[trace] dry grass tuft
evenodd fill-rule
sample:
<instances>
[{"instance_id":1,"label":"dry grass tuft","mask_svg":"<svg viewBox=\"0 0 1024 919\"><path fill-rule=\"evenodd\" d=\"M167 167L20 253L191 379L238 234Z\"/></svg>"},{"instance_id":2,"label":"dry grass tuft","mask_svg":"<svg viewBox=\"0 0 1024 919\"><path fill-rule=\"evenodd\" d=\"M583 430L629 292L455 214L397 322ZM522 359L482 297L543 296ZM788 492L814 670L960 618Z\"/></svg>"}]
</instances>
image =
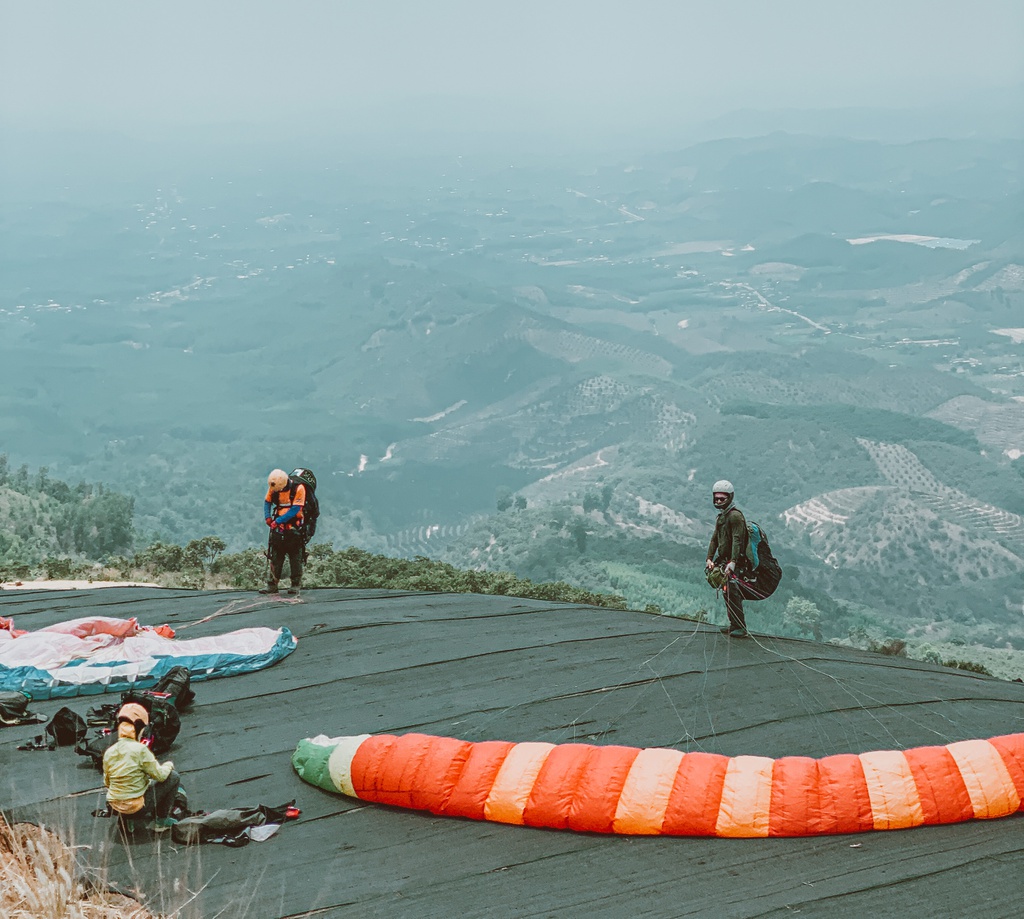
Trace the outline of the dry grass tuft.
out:
<instances>
[{"instance_id":1,"label":"dry grass tuft","mask_svg":"<svg viewBox=\"0 0 1024 919\"><path fill-rule=\"evenodd\" d=\"M77 879L73 852L55 834L31 824L16 824L10 827L0 814L0 915L6 919L158 919L138 902L119 894L86 886Z\"/></svg>"}]
</instances>

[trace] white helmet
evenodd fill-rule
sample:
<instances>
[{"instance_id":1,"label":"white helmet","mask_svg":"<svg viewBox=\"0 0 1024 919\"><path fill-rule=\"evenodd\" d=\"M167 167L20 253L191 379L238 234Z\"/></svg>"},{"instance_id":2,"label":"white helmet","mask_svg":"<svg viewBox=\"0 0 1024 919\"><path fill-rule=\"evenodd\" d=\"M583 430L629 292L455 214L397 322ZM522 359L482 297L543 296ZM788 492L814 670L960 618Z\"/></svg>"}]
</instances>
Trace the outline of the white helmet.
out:
<instances>
[{"instance_id":1,"label":"white helmet","mask_svg":"<svg viewBox=\"0 0 1024 919\"><path fill-rule=\"evenodd\" d=\"M716 508L722 510L729 507L734 502L734 486L729 480L717 480L712 487L713 502ZM720 498L723 494L726 498Z\"/></svg>"},{"instance_id":2,"label":"white helmet","mask_svg":"<svg viewBox=\"0 0 1024 919\"><path fill-rule=\"evenodd\" d=\"M273 492L283 491L287 486L289 481L287 473L280 469L274 469L268 476L268 487Z\"/></svg>"}]
</instances>

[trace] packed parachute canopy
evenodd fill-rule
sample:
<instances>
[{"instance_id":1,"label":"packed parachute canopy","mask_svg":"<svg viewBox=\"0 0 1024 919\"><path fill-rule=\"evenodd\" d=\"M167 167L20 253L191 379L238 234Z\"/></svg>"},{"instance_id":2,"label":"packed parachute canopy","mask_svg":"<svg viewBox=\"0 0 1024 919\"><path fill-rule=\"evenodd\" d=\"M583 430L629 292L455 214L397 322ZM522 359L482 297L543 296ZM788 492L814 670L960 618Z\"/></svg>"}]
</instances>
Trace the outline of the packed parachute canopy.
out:
<instances>
[{"instance_id":1,"label":"packed parachute canopy","mask_svg":"<svg viewBox=\"0 0 1024 919\"><path fill-rule=\"evenodd\" d=\"M474 742L415 733L404 735L320 736L299 741L292 764L301 778L320 788L371 802L423 810L438 814L537 827L617 834L740 837L807 836L905 828L1007 816L1020 810L1024 799L1024 733L901 750L832 755L825 758L737 756L659 748L491 741Z\"/></svg>"}]
</instances>

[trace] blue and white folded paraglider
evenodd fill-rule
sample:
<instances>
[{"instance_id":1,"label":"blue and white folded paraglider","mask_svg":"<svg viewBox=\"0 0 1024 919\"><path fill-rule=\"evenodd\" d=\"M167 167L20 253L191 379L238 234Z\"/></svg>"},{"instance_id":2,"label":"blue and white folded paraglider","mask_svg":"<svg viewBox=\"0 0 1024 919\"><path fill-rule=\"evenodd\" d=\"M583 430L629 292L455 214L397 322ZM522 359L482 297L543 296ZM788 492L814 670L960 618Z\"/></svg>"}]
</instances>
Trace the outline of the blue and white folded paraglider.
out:
<instances>
[{"instance_id":1,"label":"blue and white folded paraglider","mask_svg":"<svg viewBox=\"0 0 1024 919\"><path fill-rule=\"evenodd\" d=\"M141 625L133 618L87 617L28 631L17 630L10 619L0 619L0 689L24 692L36 700L98 694L152 686L174 666L186 666L193 682L231 676L267 668L292 653L298 642L287 628L246 628L219 635L179 640L169 626L150 627Z\"/></svg>"}]
</instances>

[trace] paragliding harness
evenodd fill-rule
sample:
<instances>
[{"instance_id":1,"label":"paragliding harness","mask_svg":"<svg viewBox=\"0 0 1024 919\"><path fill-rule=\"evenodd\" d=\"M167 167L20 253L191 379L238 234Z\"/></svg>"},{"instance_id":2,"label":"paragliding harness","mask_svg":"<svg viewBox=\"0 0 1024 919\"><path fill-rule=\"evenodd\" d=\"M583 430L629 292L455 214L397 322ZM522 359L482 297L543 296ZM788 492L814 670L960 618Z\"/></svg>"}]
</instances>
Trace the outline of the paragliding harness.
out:
<instances>
[{"instance_id":1,"label":"paragliding harness","mask_svg":"<svg viewBox=\"0 0 1024 919\"><path fill-rule=\"evenodd\" d=\"M782 576L782 570L772 552L766 535L760 525L748 520L748 536L747 557L750 563L750 573L746 576L755 582L760 599L768 598L777 588Z\"/></svg>"},{"instance_id":2,"label":"paragliding harness","mask_svg":"<svg viewBox=\"0 0 1024 919\"><path fill-rule=\"evenodd\" d=\"M59 746L68 746L76 744L86 735L87 728L86 723L77 713L66 707L62 707L53 716L47 724L44 734L36 736L32 740L18 746L17 750L54 750Z\"/></svg>"},{"instance_id":3,"label":"paragliding harness","mask_svg":"<svg viewBox=\"0 0 1024 919\"><path fill-rule=\"evenodd\" d=\"M149 721L138 740L149 747L155 755L162 754L170 748L180 732L181 725L179 712L192 704L196 695L190 688L190 673L184 666L173 667L151 690L129 690L122 693L120 702L99 706L88 711L88 723L91 730L76 743L75 752L90 758L96 768L101 769L105 751L118 740L117 727L117 713L123 705L132 702L142 705L149 714Z\"/></svg>"},{"instance_id":4,"label":"paragliding harness","mask_svg":"<svg viewBox=\"0 0 1024 919\"><path fill-rule=\"evenodd\" d=\"M782 570L772 552L763 528L755 522L747 521L748 540L745 552L745 557L741 558L735 576L755 583L758 599L765 599L775 592L782 577ZM730 577L721 566L716 565L706 570L705 575L710 586L717 590L725 588Z\"/></svg>"}]
</instances>

